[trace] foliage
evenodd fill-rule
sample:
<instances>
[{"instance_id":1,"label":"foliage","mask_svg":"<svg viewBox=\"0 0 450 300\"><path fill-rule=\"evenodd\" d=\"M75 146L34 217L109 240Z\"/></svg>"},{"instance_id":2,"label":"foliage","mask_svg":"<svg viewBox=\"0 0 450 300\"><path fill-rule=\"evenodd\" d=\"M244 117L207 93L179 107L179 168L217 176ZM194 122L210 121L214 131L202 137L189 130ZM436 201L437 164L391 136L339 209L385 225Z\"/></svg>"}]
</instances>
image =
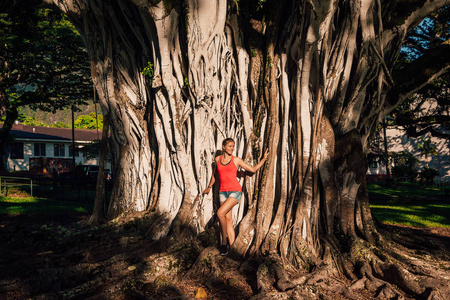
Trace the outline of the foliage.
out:
<instances>
[{"instance_id":1,"label":"foliage","mask_svg":"<svg viewBox=\"0 0 450 300\"><path fill-rule=\"evenodd\" d=\"M6 105L18 107L25 105L53 112L67 107L73 103L84 103L83 98L91 94L91 85L88 59L86 50L80 36L68 19L62 13L46 8L35 9L24 4L20 9L16 9L8 14L2 14L0 32L0 58L2 65L7 66L0 71L0 92L6 95Z\"/></svg>"},{"instance_id":2,"label":"foliage","mask_svg":"<svg viewBox=\"0 0 450 300\"><path fill-rule=\"evenodd\" d=\"M91 113L88 115L82 115L78 116L74 123L76 129L88 129L92 130L99 129L99 130L103 128L103 117L101 114L97 114L97 119L95 113ZM19 114L18 120L22 125L41 126L61 128L71 128L71 125L58 121L55 123L50 125L42 121L37 120L35 117L30 116L26 116L22 114Z\"/></svg>"},{"instance_id":3,"label":"foliage","mask_svg":"<svg viewBox=\"0 0 450 300\"><path fill-rule=\"evenodd\" d=\"M437 148L432 142L430 138L426 139L422 137L422 142L418 144L418 147L421 153L420 155L421 157L423 156L426 158L431 155L438 155Z\"/></svg>"},{"instance_id":4,"label":"foliage","mask_svg":"<svg viewBox=\"0 0 450 300\"><path fill-rule=\"evenodd\" d=\"M88 56L81 37L63 13L46 8L36 9L25 2L13 2L14 7L9 9L7 13L2 13L0 19L0 63L2 67L0 71L0 116L6 116L4 124L0 132L0 170L7 170L6 160L9 150L9 135L13 124L19 115L19 108L25 106L35 109L54 112L68 107L75 104L82 104L92 94Z\"/></svg>"},{"instance_id":5,"label":"foliage","mask_svg":"<svg viewBox=\"0 0 450 300\"><path fill-rule=\"evenodd\" d=\"M444 74L428 85L422 88L396 108L391 114L393 118L393 125L398 125L403 127L408 135L416 137L421 136L428 132L437 137L449 137L450 117L448 113L450 109L450 74ZM396 68L401 68L405 65L410 63L428 51L438 46L446 41L450 38L450 7L448 6L435 12L425 19L415 28L409 33L402 48L402 56Z\"/></svg>"},{"instance_id":6,"label":"foliage","mask_svg":"<svg viewBox=\"0 0 450 300\"><path fill-rule=\"evenodd\" d=\"M417 167L418 169L419 160L412 154L403 150L402 152L394 153L391 154L394 164L392 171L394 177L397 182L405 178L410 182L414 182L418 176L418 172Z\"/></svg>"},{"instance_id":7,"label":"foliage","mask_svg":"<svg viewBox=\"0 0 450 300\"><path fill-rule=\"evenodd\" d=\"M153 64L150 62L149 61L147 65L140 73L149 78L149 83L152 84L154 73Z\"/></svg>"},{"instance_id":8,"label":"foliage","mask_svg":"<svg viewBox=\"0 0 450 300\"><path fill-rule=\"evenodd\" d=\"M67 124L63 122L59 121L57 121L57 122L51 125L50 127L63 128L69 128L72 127Z\"/></svg>"},{"instance_id":9,"label":"foliage","mask_svg":"<svg viewBox=\"0 0 450 300\"><path fill-rule=\"evenodd\" d=\"M425 184L428 185L432 185L434 177L438 176L439 175L439 171L438 173L437 169L430 167L424 167L424 168L420 173L420 181Z\"/></svg>"},{"instance_id":10,"label":"foliage","mask_svg":"<svg viewBox=\"0 0 450 300\"><path fill-rule=\"evenodd\" d=\"M86 145L81 149L80 150L85 158L89 160L90 159L96 159L99 157L100 149L99 151L100 144L100 140L95 140L90 143ZM111 156L109 152L108 151L105 160L107 162L111 162Z\"/></svg>"},{"instance_id":11,"label":"foliage","mask_svg":"<svg viewBox=\"0 0 450 300\"><path fill-rule=\"evenodd\" d=\"M447 114L450 109L450 74L445 74L435 80L430 84L420 90L405 101L392 112L393 121L393 125L402 126L408 135L414 137L421 136L430 132L433 136L447 138L450 127L450 116Z\"/></svg>"},{"instance_id":12,"label":"foliage","mask_svg":"<svg viewBox=\"0 0 450 300\"><path fill-rule=\"evenodd\" d=\"M78 129L89 129L93 130L98 129L102 129L103 127L103 117L101 114L97 114L97 118L95 113L90 113L90 115L80 115L74 122L75 128Z\"/></svg>"},{"instance_id":13,"label":"foliage","mask_svg":"<svg viewBox=\"0 0 450 300\"><path fill-rule=\"evenodd\" d=\"M67 125L57 125L54 127L62 127L66 126L71 127L72 121L72 114L71 109L58 110L55 113L41 110L39 109L33 109L28 106L24 106L19 108L19 114L22 114L26 116L31 116L44 123L49 124L49 126L53 127L55 123L60 122ZM75 107L74 115L75 119L80 115L89 115L92 113L100 112L98 108L95 104L88 100L88 104Z\"/></svg>"},{"instance_id":14,"label":"foliage","mask_svg":"<svg viewBox=\"0 0 450 300\"><path fill-rule=\"evenodd\" d=\"M18 121L23 125L40 126L47 126L49 125L41 121L38 121L35 117L31 117L20 114L18 118Z\"/></svg>"},{"instance_id":15,"label":"foliage","mask_svg":"<svg viewBox=\"0 0 450 300\"><path fill-rule=\"evenodd\" d=\"M402 53L407 61L411 61L423 55L426 51L439 45L450 38L450 7L447 6L431 14L426 18L408 34L402 48Z\"/></svg>"}]
</instances>

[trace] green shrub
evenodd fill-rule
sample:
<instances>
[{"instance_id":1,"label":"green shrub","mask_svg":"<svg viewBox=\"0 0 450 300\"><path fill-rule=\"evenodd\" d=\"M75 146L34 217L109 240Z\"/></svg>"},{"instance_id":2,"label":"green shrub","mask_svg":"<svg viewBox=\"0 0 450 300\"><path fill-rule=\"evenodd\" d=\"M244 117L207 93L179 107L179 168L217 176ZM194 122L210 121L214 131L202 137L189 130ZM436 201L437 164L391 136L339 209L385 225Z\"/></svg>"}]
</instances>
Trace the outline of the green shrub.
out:
<instances>
[{"instance_id":1,"label":"green shrub","mask_svg":"<svg viewBox=\"0 0 450 300\"><path fill-rule=\"evenodd\" d=\"M394 153L393 152L392 156L394 163L394 167L392 168L392 172L395 180L400 181L406 178L408 181L413 182L417 179L419 173L417 169L419 162L417 158L412 154L403 150L402 152Z\"/></svg>"},{"instance_id":2,"label":"green shrub","mask_svg":"<svg viewBox=\"0 0 450 300\"><path fill-rule=\"evenodd\" d=\"M424 168L420 173L420 181L425 184L428 185L432 185L434 177L438 176L439 175L439 171L438 173L437 169L429 167L424 167Z\"/></svg>"}]
</instances>

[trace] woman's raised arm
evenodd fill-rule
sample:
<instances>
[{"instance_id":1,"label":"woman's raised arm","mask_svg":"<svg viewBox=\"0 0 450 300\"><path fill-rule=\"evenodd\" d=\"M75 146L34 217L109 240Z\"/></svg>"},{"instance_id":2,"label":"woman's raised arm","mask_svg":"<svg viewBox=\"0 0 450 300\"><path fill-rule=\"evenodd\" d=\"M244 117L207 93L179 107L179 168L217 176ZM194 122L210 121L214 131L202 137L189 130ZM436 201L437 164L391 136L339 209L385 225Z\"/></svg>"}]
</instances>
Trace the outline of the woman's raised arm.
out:
<instances>
[{"instance_id":1,"label":"woman's raised arm","mask_svg":"<svg viewBox=\"0 0 450 300\"><path fill-rule=\"evenodd\" d=\"M269 153L269 149L266 149L266 150L263 157L259 163L254 166L250 165L246 163L241 159L237 157L235 158L236 160L236 166L239 167L239 166L246 170L247 171L254 173L260 169L263 165L267 159Z\"/></svg>"}]
</instances>

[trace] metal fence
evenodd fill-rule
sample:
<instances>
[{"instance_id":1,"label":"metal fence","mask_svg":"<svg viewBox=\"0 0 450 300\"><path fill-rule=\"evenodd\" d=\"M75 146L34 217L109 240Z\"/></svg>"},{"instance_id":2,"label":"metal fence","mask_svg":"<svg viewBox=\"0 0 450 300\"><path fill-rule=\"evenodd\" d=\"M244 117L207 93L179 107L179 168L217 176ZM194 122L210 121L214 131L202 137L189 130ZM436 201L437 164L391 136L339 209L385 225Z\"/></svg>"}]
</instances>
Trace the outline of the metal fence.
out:
<instances>
[{"instance_id":1,"label":"metal fence","mask_svg":"<svg viewBox=\"0 0 450 300\"><path fill-rule=\"evenodd\" d=\"M70 179L55 177L51 177L39 175L26 177L24 176L10 176L0 175L0 196L7 196L13 192L18 191L26 193L33 197L40 197L62 200L94 201L96 192L96 180L90 180L92 181ZM108 199L111 193L111 186L105 183L105 198Z\"/></svg>"}]
</instances>

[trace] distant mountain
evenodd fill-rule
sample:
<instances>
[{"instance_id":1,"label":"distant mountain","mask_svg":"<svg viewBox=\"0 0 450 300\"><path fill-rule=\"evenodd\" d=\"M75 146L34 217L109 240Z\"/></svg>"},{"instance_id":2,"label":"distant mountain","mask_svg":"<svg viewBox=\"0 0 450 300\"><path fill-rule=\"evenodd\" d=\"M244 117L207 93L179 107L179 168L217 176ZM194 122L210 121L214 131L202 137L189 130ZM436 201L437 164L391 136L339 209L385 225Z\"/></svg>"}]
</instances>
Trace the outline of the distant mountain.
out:
<instances>
[{"instance_id":1,"label":"distant mountain","mask_svg":"<svg viewBox=\"0 0 450 300\"><path fill-rule=\"evenodd\" d=\"M27 106L19 109L19 113L20 113L26 116L33 117L37 120L45 123L50 125L54 124L59 121L60 122L70 125L72 124L72 114L71 109L69 109L58 111L54 114L53 113L40 110L34 110ZM79 115L88 115L93 112L96 112L96 108L93 102L89 100L90 104L86 105L82 105L78 107L79 111L75 111L74 116L75 121ZM97 113L101 114L100 104L97 104Z\"/></svg>"}]
</instances>

